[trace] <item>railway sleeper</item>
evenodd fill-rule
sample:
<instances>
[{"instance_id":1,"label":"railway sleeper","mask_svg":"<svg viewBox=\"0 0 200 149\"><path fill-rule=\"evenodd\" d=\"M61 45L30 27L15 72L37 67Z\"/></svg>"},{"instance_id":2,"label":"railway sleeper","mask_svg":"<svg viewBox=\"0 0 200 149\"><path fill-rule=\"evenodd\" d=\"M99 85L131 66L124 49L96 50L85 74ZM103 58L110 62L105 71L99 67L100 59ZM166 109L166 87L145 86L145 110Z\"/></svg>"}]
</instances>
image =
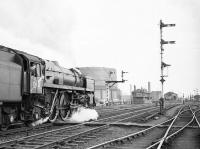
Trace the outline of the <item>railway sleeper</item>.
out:
<instances>
[{"instance_id":1,"label":"railway sleeper","mask_svg":"<svg viewBox=\"0 0 200 149\"><path fill-rule=\"evenodd\" d=\"M4 146L2 147L0 147L0 149L16 149L16 147Z\"/></svg>"},{"instance_id":2,"label":"railway sleeper","mask_svg":"<svg viewBox=\"0 0 200 149\"><path fill-rule=\"evenodd\" d=\"M72 147L68 146L64 146L56 145L51 148L58 149L72 149Z\"/></svg>"},{"instance_id":3,"label":"railway sleeper","mask_svg":"<svg viewBox=\"0 0 200 149\"><path fill-rule=\"evenodd\" d=\"M104 136L106 134L95 134L95 136L96 138Z\"/></svg>"},{"instance_id":4,"label":"railway sleeper","mask_svg":"<svg viewBox=\"0 0 200 149\"><path fill-rule=\"evenodd\" d=\"M90 135L92 136L87 136L87 138L94 139L98 137L94 136Z\"/></svg>"},{"instance_id":5,"label":"railway sleeper","mask_svg":"<svg viewBox=\"0 0 200 149\"><path fill-rule=\"evenodd\" d=\"M61 138L65 137L69 137L69 135L65 135L59 134L54 136L56 137L60 137Z\"/></svg>"},{"instance_id":6,"label":"railway sleeper","mask_svg":"<svg viewBox=\"0 0 200 149\"><path fill-rule=\"evenodd\" d=\"M33 140L35 141L39 143L39 142L44 143L42 144L53 142L50 140Z\"/></svg>"},{"instance_id":7,"label":"railway sleeper","mask_svg":"<svg viewBox=\"0 0 200 149\"><path fill-rule=\"evenodd\" d=\"M78 144L77 144L70 142L63 141L56 143L61 146L69 146L78 147Z\"/></svg>"},{"instance_id":8,"label":"railway sleeper","mask_svg":"<svg viewBox=\"0 0 200 149\"><path fill-rule=\"evenodd\" d=\"M146 121L150 119L151 119L157 115L158 115L158 111L157 113L152 114L147 117L146 116L144 120Z\"/></svg>"},{"instance_id":9,"label":"railway sleeper","mask_svg":"<svg viewBox=\"0 0 200 149\"><path fill-rule=\"evenodd\" d=\"M81 140L86 141L93 139L94 138L85 137L83 138L81 138Z\"/></svg>"},{"instance_id":10,"label":"railway sleeper","mask_svg":"<svg viewBox=\"0 0 200 149\"><path fill-rule=\"evenodd\" d=\"M40 146L38 145L29 145L25 144L27 145L20 145L16 147L21 149L22 148L32 148L30 149Z\"/></svg>"},{"instance_id":11,"label":"railway sleeper","mask_svg":"<svg viewBox=\"0 0 200 149\"><path fill-rule=\"evenodd\" d=\"M79 138L72 141L72 142L76 144L82 143L86 143L87 142L81 139L83 138Z\"/></svg>"},{"instance_id":12,"label":"railway sleeper","mask_svg":"<svg viewBox=\"0 0 200 149\"><path fill-rule=\"evenodd\" d=\"M57 139L61 139L63 137L70 137L67 135L63 136L65 135L62 136L58 135L60 136L55 135L57 136L51 136L43 138L46 139L46 138L49 139L54 139L52 140Z\"/></svg>"},{"instance_id":13,"label":"railway sleeper","mask_svg":"<svg viewBox=\"0 0 200 149\"><path fill-rule=\"evenodd\" d=\"M32 141L30 142L25 142L25 145L43 145L42 141L40 142L36 141Z\"/></svg>"},{"instance_id":14,"label":"railway sleeper","mask_svg":"<svg viewBox=\"0 0 200 149\"><path fill-rule=\"evenodd\" d=\"M110 146L110 147L105 148L108 149L130 149L130 147L125 147L121 146L121 147L114 146Z\"/></svg>"},{"instance_id":15,"label":"railway sleeper","mask_svg":"<svg viewBox=\"0 0 200 149\"><path fill-rule=\"evenodd\" d=\"M52 138L44 138L43 142L44 141L49 141L53 142L59 139L55 138L51 137Z\"/></svg>"}]
</instances>

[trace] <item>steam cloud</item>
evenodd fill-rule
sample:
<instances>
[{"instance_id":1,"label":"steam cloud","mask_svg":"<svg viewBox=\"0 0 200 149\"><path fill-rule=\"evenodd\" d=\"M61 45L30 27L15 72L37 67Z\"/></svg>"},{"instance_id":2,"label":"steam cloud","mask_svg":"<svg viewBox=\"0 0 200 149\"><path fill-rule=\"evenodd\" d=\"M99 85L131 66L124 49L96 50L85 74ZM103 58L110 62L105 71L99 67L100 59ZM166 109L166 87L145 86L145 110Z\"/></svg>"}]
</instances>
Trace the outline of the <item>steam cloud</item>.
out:
<instances>
[{"instance_id":1,"label":"steam cloud","mask_svg":"<svg viewBox=\"0 0 200 149\"><path fill-rule=\"evenodd\" d=\"M99 116L96 110L92 109L84 108L85 107L82 107L78 108L78 110L72 114L72 117L70 119L71 122L84 122L92 120L97 120L97 119Z\"/></svg>"}]
</instances>

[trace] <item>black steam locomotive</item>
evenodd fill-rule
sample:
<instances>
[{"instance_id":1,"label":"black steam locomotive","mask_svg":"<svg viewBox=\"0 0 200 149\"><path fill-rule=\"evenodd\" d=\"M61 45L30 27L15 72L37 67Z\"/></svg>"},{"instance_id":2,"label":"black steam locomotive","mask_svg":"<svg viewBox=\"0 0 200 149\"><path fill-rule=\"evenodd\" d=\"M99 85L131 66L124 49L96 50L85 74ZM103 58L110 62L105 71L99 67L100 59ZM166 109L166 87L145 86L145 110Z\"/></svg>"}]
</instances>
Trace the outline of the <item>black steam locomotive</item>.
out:
<instances>
[{"instance_id":1,"label":"black steam locomotive","mask_svg":"<svg viewBox=\"0 0 200 149\"><path fill-rule=\"evenodd\" d=\"M94 86L95 82L92 78L85 76L77 69L68 69L61 67L58 63L54 61L44 60L36 56L31 55L21 51L16 50L2 46L0 46L0 125L1 129L6 129L10 125L17 122L22 122L28 123L37 121L46 118L53 123L57 118L64 120L64 121L69 118L73 110L80 106L89 107L95 105L94 94Z\"/></svg>"}]
</instances>

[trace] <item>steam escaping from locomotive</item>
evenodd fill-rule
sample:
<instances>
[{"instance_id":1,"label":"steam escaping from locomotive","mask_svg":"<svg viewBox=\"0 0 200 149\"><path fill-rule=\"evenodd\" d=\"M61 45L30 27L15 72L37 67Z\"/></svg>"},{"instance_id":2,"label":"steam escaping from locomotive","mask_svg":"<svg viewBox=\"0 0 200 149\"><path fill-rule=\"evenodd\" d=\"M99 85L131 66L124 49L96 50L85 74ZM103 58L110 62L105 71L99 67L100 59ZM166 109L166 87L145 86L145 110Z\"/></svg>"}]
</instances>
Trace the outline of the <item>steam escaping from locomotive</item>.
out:
<instances>
[{"instance_id":1,"label":"steam escaping from locomotive","mask_svg":"<svg viewBox=\"0 0 200 149\"><path fill-rule=\"evenodd\" d=\"M75 111L73 112L71 117L70 120L72 122L84 122L92 120L97 120L99 116L96 110L92 109L89 109L84 107L80 107Z\"/></svg>"},{"instance_id":2,"label":"steam escaping from locomotive","mask_svg":"<svg viewBox=\"0 0 200 149\"><path fill-rule=\"evenodd\" d=\"M43 118L39 120L32 123L31 124L30 126L34 126L32 127L39 125L40 125L47 122L49 118L50 117L45 117L47 118Z\"/></svg>"}]
</instances>

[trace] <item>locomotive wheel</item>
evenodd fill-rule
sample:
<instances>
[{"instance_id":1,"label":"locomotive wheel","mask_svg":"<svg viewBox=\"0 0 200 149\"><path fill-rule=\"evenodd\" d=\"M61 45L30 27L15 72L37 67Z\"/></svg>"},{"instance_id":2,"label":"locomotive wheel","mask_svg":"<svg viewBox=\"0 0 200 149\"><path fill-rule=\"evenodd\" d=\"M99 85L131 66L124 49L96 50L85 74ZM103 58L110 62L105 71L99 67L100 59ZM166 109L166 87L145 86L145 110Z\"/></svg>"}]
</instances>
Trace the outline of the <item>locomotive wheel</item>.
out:
<instances>
[{"instance_id":1,"label":"locomotive wheel","mask_svg":"<svg viewBox=\"0 0 200 149\"><path fill-rule=\"evenodd\" d=\"M8 115L4 114L3 117L3 123L0 127L0 130L4 131L8 130L9 126L10 126L9 119Z\"/></svg>"},{"instance_id":2,"label":"locomotive wheel","mask_svg":"<svg viewBox=\"0 0 200 149\"><path fill-rule=\"evenodd\" d=\"M49 121L53 123L54 122L55 122L58 116L59 112L58 107L57 109L58 105L58 99L57 97L55 104L54 106L53 104L53 110L49 117Z\"/></svg>"},{"instance_id":3,"label":"locomotive wheel","mask_svg":"<svg viewBox=\"0 0 200 149\"><path fill-rule=\"evenodd\" d=\"M4 126L6 125L4 125L0 127L0 130L4 131L8 130L9 126L9 125Z\"/></svg>"},{"instance_id":4,"label":"locomotive wheel","mask_svg":"<svg viewBox=\"0 0 200 149\"><path fill-rule=\"evenodd\" d=\"M63 121L65 121L69 118L70 112L70 97L67 93L63 93L61 96L60 101L60 116Z\"/></svg>"}]
</instances>

